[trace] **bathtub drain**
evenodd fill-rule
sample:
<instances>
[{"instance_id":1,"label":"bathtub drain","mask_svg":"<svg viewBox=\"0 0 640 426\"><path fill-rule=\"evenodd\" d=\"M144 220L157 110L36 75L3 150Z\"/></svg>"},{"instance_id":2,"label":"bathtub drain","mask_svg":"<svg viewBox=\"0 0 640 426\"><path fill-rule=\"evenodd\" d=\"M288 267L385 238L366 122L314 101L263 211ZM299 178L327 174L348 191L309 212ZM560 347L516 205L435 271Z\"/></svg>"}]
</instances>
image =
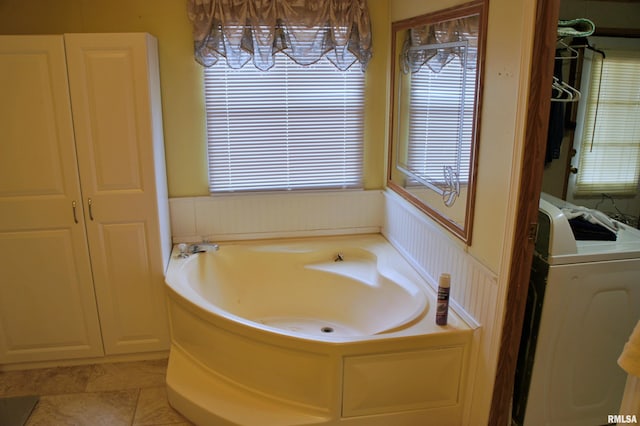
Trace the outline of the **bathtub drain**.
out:
<instances>
[{"instance_id":1,"label":"bathtub drain","mask_svg":"<svg viewBox=\"0 0 640 426\"><path fill-rule=\"evenodd\" d=\"M321 330L324 333L330 333L334 332L334 328L333 327L325 326L326 327L322 327Z\"/></svg>"}]
</instances>

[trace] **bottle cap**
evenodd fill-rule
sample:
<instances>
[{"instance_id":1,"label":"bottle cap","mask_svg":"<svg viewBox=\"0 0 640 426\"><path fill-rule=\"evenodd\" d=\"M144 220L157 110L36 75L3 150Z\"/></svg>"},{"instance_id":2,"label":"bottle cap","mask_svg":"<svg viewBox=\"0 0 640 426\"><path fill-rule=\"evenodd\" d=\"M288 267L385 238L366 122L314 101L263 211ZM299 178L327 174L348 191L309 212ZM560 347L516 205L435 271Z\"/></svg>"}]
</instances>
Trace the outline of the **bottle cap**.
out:
<instances>
[{"instance_id":1,"label":"bottle cap","mask_svg":"<svg viewBox=\"0 0 640 426\"><path fill-rule=\"evenodd\" d=\"M439 287L448 288L450 287L450 274L446 273L442 273L439 278Z\"/></svg>"}]
</instances>

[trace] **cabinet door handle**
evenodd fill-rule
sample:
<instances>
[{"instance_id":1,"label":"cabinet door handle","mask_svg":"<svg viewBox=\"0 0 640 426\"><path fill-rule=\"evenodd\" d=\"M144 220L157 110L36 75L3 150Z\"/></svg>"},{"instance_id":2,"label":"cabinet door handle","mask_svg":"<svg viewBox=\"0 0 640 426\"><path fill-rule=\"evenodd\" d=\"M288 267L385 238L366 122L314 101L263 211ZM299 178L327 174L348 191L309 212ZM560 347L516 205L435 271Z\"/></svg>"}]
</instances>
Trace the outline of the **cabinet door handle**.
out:
<instances>
[{"instance_id":1,"label":"cabinet door handle","mask_svg":"<svg viewBox=\"0 0 640 426\"><path fill-rule=\"evenodd\" d=\"M92 205L93 203L91 198L88 198L88 207L89 217L92 222L94 219L92 211Z\"/></svg>"},{"instance_id":2,"label":"cabinet door handle","mask_svg":"<svg viewBox=\"0 0 640 426\"><path fill-rule=\"evenodd\" d=\"M72 208L74 223L79 223L77 217L76 208L77 204L75 200L73 201L72 202Z\"/></svg>"}]
</instances>

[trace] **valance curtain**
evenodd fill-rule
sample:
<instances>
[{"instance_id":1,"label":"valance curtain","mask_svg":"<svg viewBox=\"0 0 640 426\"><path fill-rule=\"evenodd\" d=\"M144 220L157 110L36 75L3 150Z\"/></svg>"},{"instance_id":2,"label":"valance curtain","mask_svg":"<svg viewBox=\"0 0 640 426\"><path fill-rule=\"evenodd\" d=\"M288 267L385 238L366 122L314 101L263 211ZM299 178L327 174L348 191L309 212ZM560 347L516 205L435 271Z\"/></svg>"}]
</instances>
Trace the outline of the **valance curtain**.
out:
<instances>
[{"instance_id":1,"label":"valance curtain","mask_svg":"<svg viewBox=\"0 0 640 426\"><path fill-rule=\"evenodd\" d=\"M241 68L250 61L260 70L267 70L274 65L274 54L282 52L301 65L310 65L325 56L340 70L345 70L358 61L364 71L371 56L371 24L366 0L188 0L188 15L193 25L193 30L196 60L207 68L224 57L231 68Z\"/></svg>"},{"instance_id":2,"label":"valance curtain","mask_svg":"<svg viewBox=\"0 0 640 426\"><path fill-rule=\"evenodd\" d=\"M433 72L437 73L456 56L465 61L466 54L466 63L472 67L476 67L479 26L480 19L479 15L466 17L412 28L407 31L401 54L400 63L404 73L417 72L426 64Z\"/></svg>"}]
</instances>

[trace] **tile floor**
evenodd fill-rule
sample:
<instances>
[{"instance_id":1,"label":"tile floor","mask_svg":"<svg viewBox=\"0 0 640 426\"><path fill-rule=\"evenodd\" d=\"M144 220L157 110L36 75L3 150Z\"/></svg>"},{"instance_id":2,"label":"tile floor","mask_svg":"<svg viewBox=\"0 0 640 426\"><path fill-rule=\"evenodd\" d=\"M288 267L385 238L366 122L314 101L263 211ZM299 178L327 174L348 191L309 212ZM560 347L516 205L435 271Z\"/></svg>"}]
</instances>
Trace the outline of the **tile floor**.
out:
<instances>
[{"instance_id":1,"label":"tile floor","mask_svg":"<svg viewBox=\"0 0 640 426\"><path fill-rule=\"evenodd\" d=\"M40 400L26 424L28 426L101 426L129 426L192 425L187 420L169 406L166 395L165 378L167 359L160 360L111 363L79 366L0 372L0 397L31 395L40 395Z\"/></svg>"}]
</instances>

